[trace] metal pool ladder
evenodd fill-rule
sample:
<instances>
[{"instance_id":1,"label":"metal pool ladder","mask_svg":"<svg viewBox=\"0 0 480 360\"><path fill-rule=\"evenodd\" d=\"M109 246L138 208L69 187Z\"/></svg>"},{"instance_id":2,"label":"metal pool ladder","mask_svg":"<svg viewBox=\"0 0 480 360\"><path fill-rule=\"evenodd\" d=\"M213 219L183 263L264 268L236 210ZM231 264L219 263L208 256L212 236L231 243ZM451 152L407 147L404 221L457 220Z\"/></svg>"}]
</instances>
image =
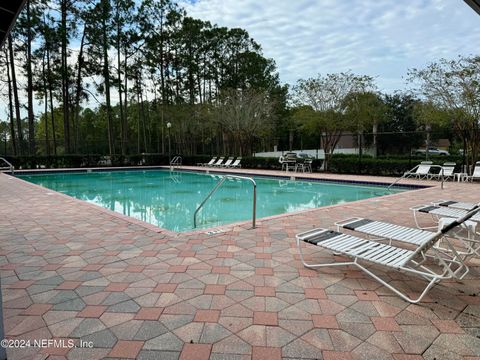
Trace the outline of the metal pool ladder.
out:
<instances>
[{"instance_id":1,"label":"metal pool ladder","mask_svg":"<svg viewBox=\"0 0 480 360\"><path fill-rule=\"evenodd\" d=\"M197 214L203 206L208 200L221 186L228 178L231 178L247 180L251 182L253 186L253 201L252 224L252 228L256 228L256 183L253 178L234 175L225 175L216 185L210 192L196 209L194 215L194 228L198 227L197 226L196 218Z\"/></svg>"},{"instance_id":2,"label":"metal pool ladder","mask_svg":"<svg viewBox=\"0 0 480 360\"><path fill-rule=\"evenodd\" d=\"M14 166L8 161L4 158L2 157L0 157L0 160L4 162L6 164L7 164L10 171L13 176L14 174ZM1 169L6 169L4 168L0 168Z\"/></svg>"},{"instance_id":3,"label":"metal pool ladder","mask_svg":"<svg viewBox=\"0 0 480 360\"><path fill-rule=\"evenodd\" d=\"M172 169L176 166L178 166L182 165L182 157L180 156L175 156L170 162L170 166Z\"/></svg>"}]
</instances>

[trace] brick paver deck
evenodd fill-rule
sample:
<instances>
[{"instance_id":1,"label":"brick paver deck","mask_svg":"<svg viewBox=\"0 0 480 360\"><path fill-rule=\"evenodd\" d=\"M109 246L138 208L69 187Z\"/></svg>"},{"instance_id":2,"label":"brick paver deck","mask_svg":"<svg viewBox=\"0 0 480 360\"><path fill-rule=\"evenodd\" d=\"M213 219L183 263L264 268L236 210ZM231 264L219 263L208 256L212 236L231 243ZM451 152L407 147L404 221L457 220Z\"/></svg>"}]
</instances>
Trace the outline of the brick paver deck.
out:
<instances>
[{"instance_id":1,"label":"brick paver deck","mask_svg":"<svg viewBox=\"0 0 480 360\"><path fill-rule=\"evenodd\" d=\"M203 231L185 234L156 230L134 221L128 221L107 211L0 173L0 263L6 335L12 339L58 339L93 342L93 348L59 347L8 349L8 359L32 358L69 359L122 358L155 359L369 359L474 359L480 357L480 261L471 261L471 273L461 282L452 281L435 286L420 305L408 304L358 270L334 268L315 271L302 268L294 242L295 233L319 226L332 227L333 222L349 216L359 216L394 221L400 224L414 225L409 207L438 199L480 201L480 184L447 183L443 192L439 187L419 190L258 221L258 228L251 231L249 223L224 227L225 232L210 236ZM389 271L386 275L393 282L414 294L422 281ZM309 259L331 261L336 256L309 245L305 250ZM369 177L367 181L392 181Z\"/></svg>"}]
</instances>

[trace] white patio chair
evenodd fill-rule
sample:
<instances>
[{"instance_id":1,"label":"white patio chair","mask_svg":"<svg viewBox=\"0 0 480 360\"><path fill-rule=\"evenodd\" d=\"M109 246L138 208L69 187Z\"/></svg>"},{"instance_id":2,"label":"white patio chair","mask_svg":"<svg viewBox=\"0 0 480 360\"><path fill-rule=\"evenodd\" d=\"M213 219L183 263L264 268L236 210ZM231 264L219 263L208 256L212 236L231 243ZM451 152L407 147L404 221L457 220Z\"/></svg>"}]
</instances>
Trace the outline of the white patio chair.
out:
<instances>
[{"instance_id":1,"label":"white patio chair","mask_svg":"<svg viewBox=\"0 0 480 360\"><path fill-rule=\"evenodd\" d=\"M226 161L225 163L218 165L216 166L223 167L229 167L232 162L233 162L234 158L235 157L229 157Z\"/></svg>"},{"instance_id":2,"label":"white patio chair","mask_svg":"<svg viewBox=\"0 0 480 360\"><path fill-rule=\"evenodd\" d=\"M430 161L423 161L412 169L404 173L403 177L405 178L412 177L419 179L421 179L428 178L431 167L433 163Z\"/></svg>"},{"instance_id":3,"label":"white patio chair","mask_svg":"<svg viewBox=\"0 0 480 360\"><path fill-rule=\"evenodd\" d=\"M312 166L313 160L311 159L306 159L304 163L304 167L306 172L312 173Z\"/></svg>"},{"instance_id":4,"label":"white patio chair","mask_svg":"<svg viewBox=\"0 0 480 360\"><path fill-rule=\"evenodd\" d=\"M359 268L402 298L411 303L419 303L435 283L448 279L458 279L463 277L468 268L460 259L454 247L451 254L444 254L438 249L433 246L453 229L467 220L479 211L480 207L476 208L463 217L446 226L437 232L433 233L419 241L416 249L412 250L392 245L366 239L322 228L307 231L296 235L297 245L303 265L310 268L353 265ZM429 281L416 300L412 298L368 269L363 263L379 265L387 269L399 271L413 275L417 275ZM351 261L315 264L306 264L301 245L302 241L330 250L335 253L339 253L352 259ZM438 264L437 266L426 261L426 252L430 252Z\"/></svg>"},{"instance_id":5,"label":"white patio chair","mask_svg":"<svg viewBox=\"0 0 480 360\"><path fill-rule=\"evenodd\" d=\"M218 157L218 160L210 165L210 166L215 167L219 166L223 163L224 157L220 157L219 159Z\"/></svg>"},{"instance_id":6,"label":"white patio chair","mask_svg":"<svg viewBox=\"0 0 480 360\"><path fill-rule=\"evenodd\" d=\"M242 158L243 157L237 157L235 161L231 164L228 166L226 167L233 168L241 168L241 163L240 165Z\"/></svg>"},{"instance_id":7,"label":"white patio chair","mask_svg":"<svg viewBox=\"0 0 480 360\"><path fill-rule=\"evenodd\" d=\"M466 176L466 179L467 181L480 180L480 161L477 161L475 165L474 171L473 171L472 175Z\"/></svg>"},{"instance_id":8,"label":"white patio chair","mask_svg":"<svg viewBox=\"0 0 480 360\"><path fill-rule=\"evenodd\" d=\"M447 181L454 178L454 172L456 165L456 163L452 162L447 162L443 164L442 168L439 173L437 174L430 174L428 178L433 179L441 180L443 174L443 177L444 181ZM442 175L442 170L443 168L443 173Z\"/></svg>"}]
</instances>

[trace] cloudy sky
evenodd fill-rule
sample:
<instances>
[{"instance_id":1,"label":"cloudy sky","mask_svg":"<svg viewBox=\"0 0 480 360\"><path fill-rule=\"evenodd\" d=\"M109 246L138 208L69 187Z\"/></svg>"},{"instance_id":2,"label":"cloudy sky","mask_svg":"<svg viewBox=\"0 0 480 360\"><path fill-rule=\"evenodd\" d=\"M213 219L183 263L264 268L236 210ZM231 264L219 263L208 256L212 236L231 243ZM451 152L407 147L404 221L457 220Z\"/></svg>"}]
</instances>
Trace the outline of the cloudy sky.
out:
<instances>
[{"instance_id":1,"label":"cloudy sky","mask_svg":"<svg viewBox=\"0 0 480 360\"><path fill-rule=\"evenodd\" d=\"M381 91L389 92L406 87L404 78L409 68L425 66L429 62L442 57L453 58L459 55L480 54L480 17L461 0L244 0L183 0L182 4L190 16L208 20L221 26L244 28L263 47L264 55L276 61L282 82L293 84L297 79L312 77L319 73L337 72L350 70L356 73L374 76Z\"/></svg>"}]
</instances>

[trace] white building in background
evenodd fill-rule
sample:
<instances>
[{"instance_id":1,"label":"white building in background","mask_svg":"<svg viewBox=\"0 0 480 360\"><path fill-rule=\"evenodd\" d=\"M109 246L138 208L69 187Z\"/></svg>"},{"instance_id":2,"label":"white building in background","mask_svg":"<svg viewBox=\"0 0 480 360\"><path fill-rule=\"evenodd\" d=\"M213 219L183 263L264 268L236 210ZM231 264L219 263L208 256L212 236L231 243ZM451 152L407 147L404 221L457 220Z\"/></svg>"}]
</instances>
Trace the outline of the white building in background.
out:
<instances>
[{"instance_id":1,"label":"white building in background","mask_svg":"<svg viewBox=\"0 0 480 360\"><path fill-rule=\"evenodd\" d=\"M356 145L353 135L343 135L340 139L334 151L335 154L359 154L359 149ZM292 152L298 153L302 153L307 154L315 158L320 159L325 159L325 154L323 149L292 149ZM255 153L255 157L279 157L287 152L291 152L288 150L279 151L274 147L274 151L268 152L261 152ZM373 155L373 149L365 147L362 148L362 154Z\"/></svg>"}]
</instances>

